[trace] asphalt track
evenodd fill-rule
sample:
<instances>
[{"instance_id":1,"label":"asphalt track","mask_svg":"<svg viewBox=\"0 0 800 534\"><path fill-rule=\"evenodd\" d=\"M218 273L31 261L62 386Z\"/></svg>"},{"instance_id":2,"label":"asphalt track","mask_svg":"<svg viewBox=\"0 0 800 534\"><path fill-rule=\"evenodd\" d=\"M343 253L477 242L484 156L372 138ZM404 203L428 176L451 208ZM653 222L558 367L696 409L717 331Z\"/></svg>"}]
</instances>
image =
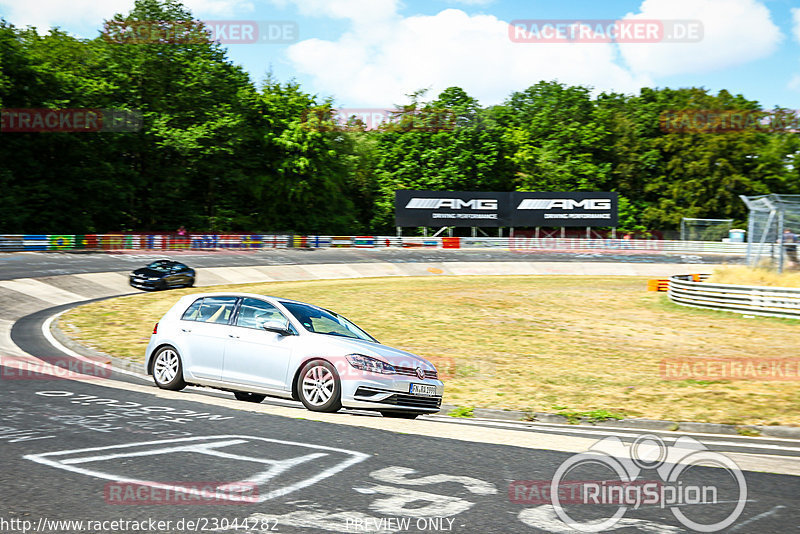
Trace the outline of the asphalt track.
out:
<instances>
[{"instance_id":1,"label":"asphalt track","mask_svg":"<svg viewBox=\"0 0 800 534\"><path fill-rule=\"evenodd\" d=\"M0 532L83 532L455 532L496 533L573 531L557 516L550 501L531 488L547 487L562 463L609 435L631 444L644 432L485 421L452 422L442 415L413 421L393 421L359 411L315 415L285 401L255 405L234 401L226 394L197 390L167 393L136 377L120 374L80 380L59 380L48 374L21 376L18 370L0 367L3 466L0 470ZM800 493L800 444L792 440L696 435L697 442L711 450L723 452L743 467L747 490L744 509L727 532L790 532L798 529L796 510ZM673 508L650 503L628 511L610 530L621 532L691 532L676 516L675 510L700 523L721 520L735 508L736 479L723 469L692 466L681 483L717 488L721 497L716 504L684 504ZM45 257L26 255L28 264L0 265L2 278L119 270L138 265L151 255L84 256L74 262L49 254ZM42 322L67 305L42 310L16 320L10 334L15 346L39 360L65 364L73 358L52 346L42 336ZM233 255L199 254L183 258L195 266L218 266L236 262L299 260L300 251ZM581 522L607 517L617 509L614 505L564 504L570 516ZM571 480L598 481L614 480L607 465L585 465ZM446 251L415 251L397 256L397 261L444 261ZM319 263L332 263L337 255L317 256L312 252L302 258L325 258ZM53 521L84 521L83 525L56 525ZM514 261L508 252L499 260L494 252L491 261ZM213 494L196 494L210 486L218 488ZM223 484L249 480L245 488ZM668 446L677 437L662 431ZM458 254L458 261L488 261L468 258ZM540 481L536 484L516 485L514 481ZM355 254L346 254L347 262L356 263ZM645 479L659 479L655 470Z\"/></svg>"},{"instance_id":2,"label":"asphalt track","mask_svg":"<svg viewBox=\"0 0 800 534\"><path fill-rule=\"evenodd\" d=\"M408 422L402 432L307 420L302 412L290 417L250 411L250 407L193 403L191 394L161 395L153 388L130 391L97 383L60 380L21 380L8 385L1 408L4 423L0 436L3 443L2 502L5 520L20 519L46 525L43 532L81 532L75 524L64 530L57 528L56 521L110 522L115 520L171 522L166 532L193 531L179 526L181 521L198 523L200 532L471 532L479 533L570 532L538 494L508 492L514 481L541 481L547 486L559 465L574 455L537 447L537 433L530 433L528 447L496 445L415 434L414 428L424 422ZM745 472L747 503L738 521L742 532L788 532L796 529L796 501L800 486L797 476ZM668 508L645 504L637 510L628 510L615 531L681 532L686 530ZM731 477L721 469L697 466L687 479L731 493ZM711 523L731 512L731 503L679 507L693 520ZM231 501L242 493L219 492L193 496L187 491L209 485L215 487L241 480L253 480L245 495L256 502ZM570 516L579 521L593 519L609 511L609 506L567 506ZM582 470L578 480L610 480L608 468L590 466ZM104 528L102 522L91 532L153 532L157 529ZM288 468L270 477L264 467L281 462ZM365 414L341 413L336 419L374 418Z\"/></svg>"},{"instance_id":3,"label":"asphalt track","mask_svg":"<svg viewBox=\"0 0 800 534\"><path fill-rule=\"evenodd\" d=\"M115 253L75 253L61 252L39 253L0 253L0 281L25 277L34 278L82 273L97 273L113 271L130 271L154 259L169 257L198 268L264 265L284 265L388 262L393 263L484 262L611 262L665 264L672 263L695 264L743 263L744 257L737 256L705 254L697 255L651 252L626 252L613 251L579 252L536 251L516 252L500 249L404 249L394 248L372 249L273 249L246 251L207 252L201 251L131 251Z\"/></svg>"}]
</instances>

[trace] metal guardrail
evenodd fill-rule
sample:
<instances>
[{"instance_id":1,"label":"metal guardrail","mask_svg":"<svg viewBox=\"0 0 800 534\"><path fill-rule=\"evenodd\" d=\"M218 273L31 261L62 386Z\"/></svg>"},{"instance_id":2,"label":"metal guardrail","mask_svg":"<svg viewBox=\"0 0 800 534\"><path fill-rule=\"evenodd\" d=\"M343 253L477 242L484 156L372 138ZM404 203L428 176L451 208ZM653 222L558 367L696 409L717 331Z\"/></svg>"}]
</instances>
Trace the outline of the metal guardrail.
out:
<instances>
[{"instance_id":1,"label":"metal guardrail","mask_svg":"<svg viewBox=\"0 0 800 534\"><path fill-rule=\"evenodd\" d=\"M747 251L747 243L736 243L717 241L689 241L646 239L602 239L562 238L529 238L513 237L508 239L509 249L514 250L564 250L637 252L667 252L687 254L700 254L707 253L716 254L745 255ZM765 253L769 253L769 244L765 248Z\"/></svg>"},{"instance_id":2,"label":"metal guardrail","mask_svg":"<svg viewBox=\"0 0 800 534\"><path fill-rule=\"evenodd\" d=\"M609 252L626 254L654 252L675 253L688 255L707 254L746 255L747 243L739 243L642 239L487 237L350 236L311 235L219 234L107 234L61 235L29 234L25 235L0 235L0 252L30 251L115 250L195 250L228 249L303 248L349 247L356 248L378 248L391 247L414 248L496 248L523 253L541 251L565 251L583 253ZM767 244L764 253L769 253L771 245ZM687 258L687 263L691 263L692 258Z\"/></svg>"},{"instance_id":3,"label":"metal guardrail","mask_svg":"<svg viewBox=\"0 0 800 534\"><path fill-rule=\"evenodd\" d=\"M717 284L704 282L711 275L676 275L671 277L669 281L668 295L671 301L680 305L754 315L800 319L800 289L776 287Z\"/></svg>"}]
</instances>

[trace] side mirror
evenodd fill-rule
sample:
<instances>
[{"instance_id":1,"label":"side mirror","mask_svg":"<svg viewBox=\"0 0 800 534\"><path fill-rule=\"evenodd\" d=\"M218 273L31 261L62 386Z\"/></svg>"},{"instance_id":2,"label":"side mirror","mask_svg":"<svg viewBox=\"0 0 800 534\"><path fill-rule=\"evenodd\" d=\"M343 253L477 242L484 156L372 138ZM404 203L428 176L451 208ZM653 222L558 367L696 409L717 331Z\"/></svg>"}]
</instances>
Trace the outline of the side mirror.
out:
<instances>
[{"instance_id":1,"label":"side mirror","mask_svg":"<svg viewBox=\"0 0 800 534\"><path fill-rule=\"evenodd\" d=\"M261 326L263 329L272 332L277 333L283 336L287 336L294 335L292 331L288 327L288 323L283 323L285 322L271 320L264 322Z\"/></svg>"}]
</instances>

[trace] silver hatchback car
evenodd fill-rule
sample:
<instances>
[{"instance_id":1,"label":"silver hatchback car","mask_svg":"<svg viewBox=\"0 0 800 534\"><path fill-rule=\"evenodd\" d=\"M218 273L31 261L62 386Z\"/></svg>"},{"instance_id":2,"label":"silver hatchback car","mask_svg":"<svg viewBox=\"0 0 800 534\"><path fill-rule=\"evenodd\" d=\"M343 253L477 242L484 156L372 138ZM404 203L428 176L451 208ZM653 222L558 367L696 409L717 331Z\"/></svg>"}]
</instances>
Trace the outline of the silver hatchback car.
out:
<instances>
[{"instance_id":1,"label":"silver hatchback car","mask_svg":"<svg viewBox=\"0 0 800 534\"><path fill-rule=\"evenodd\" d=\"M385 346L343 316L313 305L281 298L252 294L209 293L183 296L156 324L146 350L146 368L159 388L180 390L189 385L207 386L233 392L238 400L260 402L268 395L299 400L311 411L334 412L343 407L381 411L384 416L408 418L439 411L444 387L433 364L417 355Z\"/></svg>"}]
</instances>

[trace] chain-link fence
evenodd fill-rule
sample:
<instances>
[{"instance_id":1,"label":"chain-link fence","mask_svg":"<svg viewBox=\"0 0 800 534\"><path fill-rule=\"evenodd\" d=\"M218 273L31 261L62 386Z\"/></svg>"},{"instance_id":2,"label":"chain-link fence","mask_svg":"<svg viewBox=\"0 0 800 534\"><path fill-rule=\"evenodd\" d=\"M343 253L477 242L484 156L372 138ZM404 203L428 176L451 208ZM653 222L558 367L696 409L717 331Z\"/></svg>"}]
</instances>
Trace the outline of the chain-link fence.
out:
<instances>
[{"instance_id":1,"label":"chain-link fence","mask_svg":"<svg viewBox=\"0 0 800 534\"><path fill-rule=\"evenodd\" d=\"M800 195L785 195L772 194L757 196L740 196L749 209L748 228L748 247L747 260L749 266L770 266L781 272L786 268L798 269L798 256L797 249L800 244Z\"/></svg>"}]
</instances>

